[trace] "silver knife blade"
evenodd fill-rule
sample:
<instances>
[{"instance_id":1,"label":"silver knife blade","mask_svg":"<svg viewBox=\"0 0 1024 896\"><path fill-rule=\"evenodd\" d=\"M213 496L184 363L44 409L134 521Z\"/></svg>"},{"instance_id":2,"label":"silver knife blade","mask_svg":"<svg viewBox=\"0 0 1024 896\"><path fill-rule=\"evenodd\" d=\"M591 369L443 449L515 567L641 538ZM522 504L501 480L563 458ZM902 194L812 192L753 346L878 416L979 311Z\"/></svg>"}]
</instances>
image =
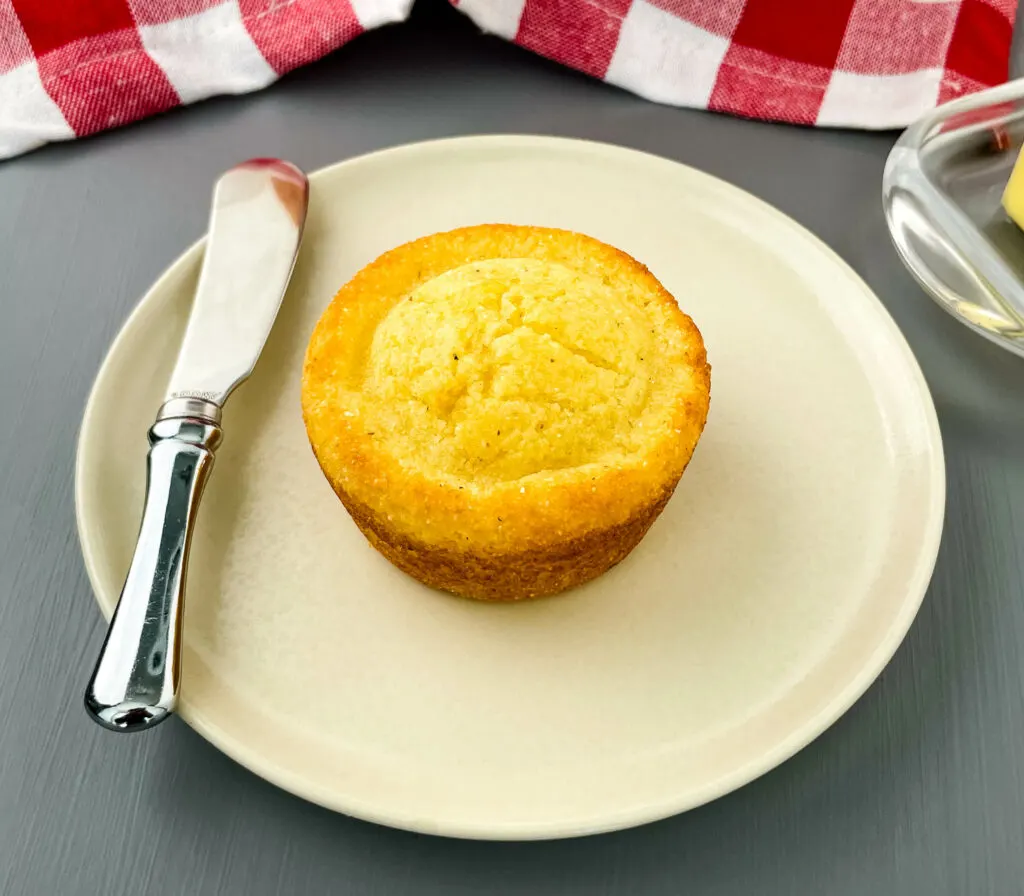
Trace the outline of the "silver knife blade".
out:
<instances>
[{"instance_id":1,"label":"silver knife blade","mask_svg":"<svg viewBox=\"0 0 1024 896\"><path fill-rule=\"evenodd\" d=\"M251 374L277 316L296 258L308 206L308 182L304 174L292 164L276 159L253 159L228 170L215 185L205 254L187 329L168 388L167 401L192 397L222 406L232 391Z\"/></svg>"}]
</instances>

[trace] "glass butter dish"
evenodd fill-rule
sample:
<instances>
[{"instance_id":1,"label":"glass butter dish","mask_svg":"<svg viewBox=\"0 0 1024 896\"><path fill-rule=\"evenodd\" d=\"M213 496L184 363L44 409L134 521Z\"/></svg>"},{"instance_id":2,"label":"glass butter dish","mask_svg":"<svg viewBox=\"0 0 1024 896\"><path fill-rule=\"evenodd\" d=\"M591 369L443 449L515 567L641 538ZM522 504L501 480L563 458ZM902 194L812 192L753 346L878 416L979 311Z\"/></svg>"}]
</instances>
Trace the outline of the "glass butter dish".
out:
<instances>
[{"instance_id":1,"label":"glass butter dish","mask_svg":"<svg viewBox=\"0 0 1024 896\"><path fill-rule=\"evenodd\" d=\"M883 178L883 203L888 226L901 258L925 289L939 304L973 330L1024 357L1024 232L1008 217L1001 204L1002 195L1024 141L1024 78L944 104L905 130L888 157Z\"/></svg>"}]
</instances>

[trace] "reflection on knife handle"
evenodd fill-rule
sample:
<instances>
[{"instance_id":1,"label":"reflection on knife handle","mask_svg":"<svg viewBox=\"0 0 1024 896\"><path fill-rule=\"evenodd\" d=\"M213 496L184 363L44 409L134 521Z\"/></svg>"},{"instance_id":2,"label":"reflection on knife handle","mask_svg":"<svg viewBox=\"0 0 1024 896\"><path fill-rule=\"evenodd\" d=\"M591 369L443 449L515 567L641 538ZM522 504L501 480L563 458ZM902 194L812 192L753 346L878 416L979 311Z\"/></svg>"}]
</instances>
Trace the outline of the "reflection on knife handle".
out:
<instances>
[{"instance_id":1,"label":"reflection on knife handle","mask_svg":"<svg viewBox=\"0 0 1024 896\"><path fill-rule=\"evenodd\" d=\"M111 730L129 732L153 727L175 710L180 676L181 629L186 565L199 502L214 461L213 452L221 440L220 408L211 402L189 399L176 399L165 404L149 434L146 499L136 549L99 658L85 695L86 708L95 721Z\"/></svg>"}]
</instances>

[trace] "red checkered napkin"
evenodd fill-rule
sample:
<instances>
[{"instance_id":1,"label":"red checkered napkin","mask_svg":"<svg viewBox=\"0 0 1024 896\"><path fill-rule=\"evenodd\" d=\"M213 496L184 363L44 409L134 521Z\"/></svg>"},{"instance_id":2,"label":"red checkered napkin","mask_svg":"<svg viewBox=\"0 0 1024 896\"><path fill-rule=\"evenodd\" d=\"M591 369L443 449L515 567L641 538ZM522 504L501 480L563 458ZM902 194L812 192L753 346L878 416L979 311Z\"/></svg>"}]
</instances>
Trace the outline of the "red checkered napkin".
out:
<instances>
[{"instance_id":1,"label":"red checkered napkin","mask_svg":"<svg viewBox=\"0 0 1024 896\"><path fill-rule=\"evenodd\" d=\"M0 0L0 159L51 141L88 135L217 94L245 93L265 87L286 72L319 58L373 27L407 18L413 0Z\"/></svg>"},{"instance_id":2,"label":"red checkered napkin","mask_svg":"<svg viewBox=\"0 0 1024 896\"><path fill-rule=\"evenodd\" d=\"M543 55L659 102L795 123L866 128L886 128L906 125L936 104L1006 80L1016 0L668 0L452 0L482 27Z\"/></svg>"},{"instance_id":3,"label":"red checkered napkin","mask_svg":"<svg viewBox=\"0 0 1024 896\"><path fill-rule=\"evenodd\" d=\"M1005 80L1016 0L451 0L484 30L655 101L797 123L875 128L903 126L935 104ZM248 92L265 86L287 71L321 57L369 28L406 18L413 0L0 0L0 159L47 142L89 134L215 94Z\"/></svg>"}]
</instances>

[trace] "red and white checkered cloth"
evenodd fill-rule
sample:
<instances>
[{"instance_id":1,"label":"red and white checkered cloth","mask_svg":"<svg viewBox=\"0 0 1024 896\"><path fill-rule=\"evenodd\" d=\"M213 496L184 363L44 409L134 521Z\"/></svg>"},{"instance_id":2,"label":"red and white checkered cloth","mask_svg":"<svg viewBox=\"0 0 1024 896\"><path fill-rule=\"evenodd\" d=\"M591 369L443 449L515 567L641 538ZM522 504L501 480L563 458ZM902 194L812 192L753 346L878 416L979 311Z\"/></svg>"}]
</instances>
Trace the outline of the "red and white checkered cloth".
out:
<instances>
[{"instance_id":1,"label":"red and white checkered cloth","mask_svg":"<svg viewBox=\"0 0 1024 896\"><path fill-rule=\"evenodd\" d=\"M1017 0L451 0L482 28L538 53L659 102L803 124L879 128L903 126L937 103L1005 80ZM264 87L285 72L323 56L368 29L406 18L413 0L0 0L0 158L12 156L46 142L87 135L216 94L248 92Z\"/></svg>"}]
</instances>

